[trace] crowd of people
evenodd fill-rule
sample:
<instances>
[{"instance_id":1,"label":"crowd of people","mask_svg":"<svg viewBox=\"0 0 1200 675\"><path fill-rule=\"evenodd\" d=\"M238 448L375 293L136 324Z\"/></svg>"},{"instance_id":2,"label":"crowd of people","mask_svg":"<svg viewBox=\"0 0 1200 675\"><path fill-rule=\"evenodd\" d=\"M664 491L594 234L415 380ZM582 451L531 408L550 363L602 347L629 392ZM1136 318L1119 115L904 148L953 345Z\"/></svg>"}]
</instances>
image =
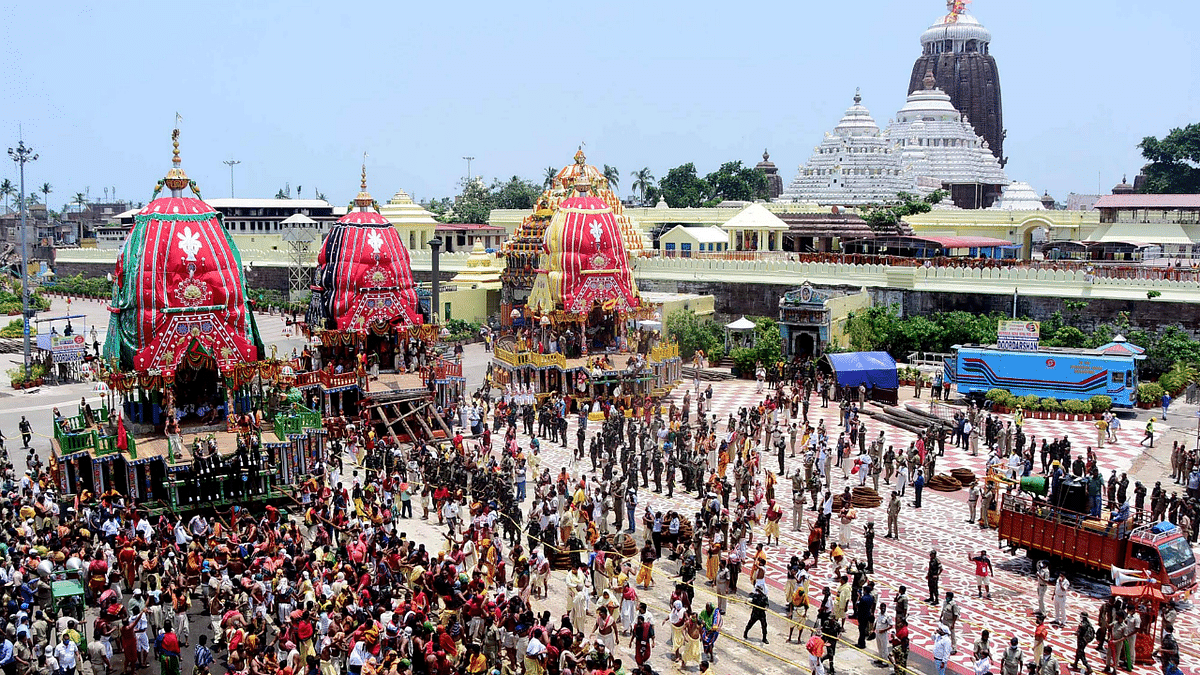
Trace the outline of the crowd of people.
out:
<instances>
[{"instance_id":1,"label":"crowd of people","mask_svg":"<svg viewBox=\"0 0 1200 675\"><path fill-rule=\"evenodd\" d=\"M8 591L0 665L8 675L132 674L156 660L164 675L203 674L214 668L242 675L508 675L651 674L664 653L677 667L705 672L723 660L721 637L755 648L770 644L768 625L787 632L816 674L847 667L837 652L856 649L890 671L910 673L910 597L906 586L886 590L875 576L875 521L854 508L853 487L870 485L884 498L888 538L899 538L904 510L922 508L922 493L948 443L986 450L998 472L1021 477L1033 471L1036 442L1015 425L971 408L949 434L939 426L896 448L883 429L869 430L859 402L833 397L820 375L804 364L781 372L759 402L720 419L711 413L711 390L689 389L679 400L583 405L558 392L541 397L510 388L494 400L486 387L458 405L462 426L446 441L397 445L365 419L347 425L325 465L301 486L295 508L148 517L120 494L82 495L66 509L33 452L23 477L9 477L0 580ZM1081 646L1074 656L1090 671L1083 648L1094 640L1114 669L1135 632L1138 613L1116 601L1102 605L1094 629L1083 612L1075 622L1066 612L1067 578L1039 567L1037 584L1054 588L1054 625L1073 632ZM1049 629L1041 619L1033 635L1017 637L995 656L984 630L971 648L977 673L1053 675L1061 664L1046 640ZM957 649L964 618L954 592L938 592L944 563L931 550L925 576L937 619L931 659L940 675ZM1073 455L1068 441L1041 442L1050 480L1097 475L1094 452ZM90 610L55 602L48 590L58 568L81 570ZM788 559L782 591L767 579L785 527L808 548ZM992 560L983 550L972 554L979 596L991 595ZM1164 612L1160 654L1166 673L1178 672L1171 625ZM969 500L970 520L983 525L996 496L993 485ZM1181 524L1195 512L1187 496L1157 514ZM437 524L438 540L409 535L418 520ZM568 448L569 461L552 464L545 459L550 442ZM749 615L744 627L728 623L732 604ZM681 508L675 491L695 497L696 509Z\"/></svg>"}]
</instances>

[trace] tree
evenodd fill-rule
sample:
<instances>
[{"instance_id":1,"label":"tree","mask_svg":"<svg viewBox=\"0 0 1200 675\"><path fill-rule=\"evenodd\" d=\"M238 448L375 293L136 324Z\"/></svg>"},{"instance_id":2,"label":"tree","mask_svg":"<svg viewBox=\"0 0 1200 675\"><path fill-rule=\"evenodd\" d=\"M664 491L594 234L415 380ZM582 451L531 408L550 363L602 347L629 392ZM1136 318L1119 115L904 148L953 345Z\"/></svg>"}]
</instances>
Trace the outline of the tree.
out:
<instances>
[{"instance_id":1,"label":"tree","mask_svg":"<svg viewBox=\"0 0 1200 675\"><path fill-rule=\"evenodd\" d=\"M608 182L610 188L615 194L617 191L621 176L619 170L615 167L605 164L604 165L602 174Z\"/></svg>"},{"instance_id":2,"label":"tree","mask_svg":"<svg viewBox=\"0 0 1200 675\"><path fill-rule=\"evenodd\" d=\"M48 195L53 192L53 187L49 182L44 182L38 190L43 194L43 199L48 207Z\"/></svg>"},{"instance_id":3,"label":"tree","mask_svg":"<svg viewBox=\"0 0 1200 675\"><path fill-rule=\"evenodd\" d=\"M670 169L667 174L659 183L662 195L671 207L680 208L693 208L703 206L709 197L709 186L706 181L697 175L694 163L689 163Z\"/></svg>"},{"instance_id":4,"label":"tree","mask_svg":"<svg viewBox=\"0 0 1200 675\"><path fill-rule=\"evenodd\" d=\"M79 208L81 212L84 208L87 202L86 194L80 192L75 194L72 203L76 204Z\"/></svg>"},{"instance_id":5,"label":"tree","mask_svg":"<svg viewBox=\"0 0 1200 675\"><path fill-rule=\"evenodd\" d=\"M17 188L11 180L7 179L3 179L0 183L0 195L2 195L5 201L5 208L8 209L9 205L9 198L17 196Z\"/></svg>"},{"instance_id":6,"label":"tree","mask_svg":"<svg viewBox=\"0 0 1200 675\"><path fill-rule=\"evenodd\" d=\"M441 222L452 223L487 223L492 207L492 194L480 178L475 178L465 182L463 192L455 198L452 207L441 215Z\"/></svg>"},{"instance_id":7,"label":"tree","mask_svg":"<svg viewBox=\"0 0 1200 675\"><path fill-rule=\"evenodd\" d=\"M655 186L655 178L647 166L639 170L631 172L630 176L634 179L632 186L633 190L637 193L640 201L644 204L646 201L647 191Z\"/></svg>"},{"instance_id":8,"label":"tree","mask_svg":"<svg viewBox=\"0 0 1200 675\"><path fill-rule=\"evenodd\" d=\"M492 184L492 191L491 208L498 209L516 209L521 210L532 209L540 195L541 190L532 182L523 179L515 175L503 183L498 181ZM482 219L481 223L487 221Z\"/></svg>"},{"instance_id":9,"label":"tree","mask_svg":"<svg viewBox=\"0 0 1200 675\"><path fill-rule=\"evenodd\" d=\"M544 171L543 188L548 189L552 186L559 170L552 166L548 166Z\"/></svg>"},{"instance_id":10,"label":"tree","mask_svg":"<svg viewBox=\"0 0 1200 675\"><path fill-rule=\"evenodd\" d=\"M722 164L718 170L707 175L704 179L709 188L708 206L713 206L722 201L753 201L769 197L766 174L761 170L744 166L740 160Z\"/></svg>"},{"instance_id":11,"label":"tree","mask_svg":"<svg viewBox=\"0 0 1200 675\"><path fill-rule=\"evenodd\" d=\"M283 189L279 189L275 195L275 199L291 199L290 194Z\"/></svg>"},{"instance_id":12,"label":"tree","mask_svg":"<svg viewBox=\"0 0 1200 675\"><path fill-rule=\"evenodd\" d=\"M665 327L667 335L679 344L681 358L687 361L691 359L697 350L702 350L708 358L716 360L723 352L723 328L714 321L697 317L691 309L673 312L667 318Z\"/></svg>"},{"instance_id":13,"label":"tree","mask_svg":"<svg viewBox=\"0 0 1200 675\"><path fill-rule=\"evenodd\" d=\"M906 216L929 212L934 204L939 203L949 194L945 191L939 189L922 198L917 195L903 191L898 193L895 200L879 204L866 205L860 212L862 217L875 232L881 234L898 234L900 221Z\"/></svg>"},{"instance_id":14,"label":"tree","mask_svg":"<svg viewBox=\"0 0 1200 675\"><path fill-rule=\"evenodd\" d=\"M1141 190L1146 193L1200 193L1200 123L1194 123L1182 128L1174 128L1161 141L1153 136L1146 136L1138 146L1142 151L1143 157L1150 162L1142 168L1145 179Z\"/></svg>"}]
</instances>

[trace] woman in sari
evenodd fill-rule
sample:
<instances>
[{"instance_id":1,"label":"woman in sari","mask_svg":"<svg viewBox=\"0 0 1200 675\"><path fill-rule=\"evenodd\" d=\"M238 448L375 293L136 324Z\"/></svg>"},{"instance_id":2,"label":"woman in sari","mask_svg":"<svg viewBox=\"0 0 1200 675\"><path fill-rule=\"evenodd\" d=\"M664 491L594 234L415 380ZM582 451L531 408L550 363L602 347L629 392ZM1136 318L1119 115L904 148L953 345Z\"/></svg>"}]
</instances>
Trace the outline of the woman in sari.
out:
<instances>
[{"instance_id":1,"label":"woman in sari","mask_svg":"<svg viewBox=\"0 0 1200 675\"><path fill-rule=\"evenodd\" d=\"M700 639L703 657L710 662L715 661L714 650L715 644L719 636L722 623L722 614L710 601L698 616L698 620L701 630Z\"/></svg>"}]
</instances>

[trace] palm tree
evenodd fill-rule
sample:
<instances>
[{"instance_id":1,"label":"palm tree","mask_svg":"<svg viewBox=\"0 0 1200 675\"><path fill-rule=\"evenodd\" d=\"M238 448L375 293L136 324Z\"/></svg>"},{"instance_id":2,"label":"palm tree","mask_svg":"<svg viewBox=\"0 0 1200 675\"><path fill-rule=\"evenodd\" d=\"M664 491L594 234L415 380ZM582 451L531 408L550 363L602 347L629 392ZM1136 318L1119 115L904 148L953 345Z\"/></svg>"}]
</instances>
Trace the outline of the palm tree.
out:
<instances>
[{"instance_id":1,"label":"palm tree","mask_svg":"<svg viewBox=\"0 0 1200 675\"><path fill-rule=\"evenodd\" d=\"M655 186L656 180L647 166L642 169L630 173L634 181L632 186L639 196L639 201L644 202L647 190Z\"/></svg>"},{"instance_id":2,"label":"palm tree","mask_svg":"<svg viewBox=\"0 0 1200 675\"><path fill-rule=\"evenodd\" d=\"M559 170L552 166L548 166L545 170L543 185L543 189L550 189Z\"/></svg>"},{"instance_id":3,"label":"palm tree","mask_svg":"<svg viewBox=\"0 0 1200 675\"><path fill-rule=\"evenodd\" d=\"M620 174L618 169L609 165L605 164L603 170L603 175L608 182L610 188L614 193L617 191L620 180Z\"/></svg>"},{"instance_id":4,"label":"palm tree","mask_svg":"<svg viewBox=\"0 0 1200 675\"><path fill-rule=\"evenodd\" d=\"M53 190L52 184L45 182L38 190L43 194L45 201L48 206L48 196Z\"/></svg>"},{"instance_id":5,"label":"palm tree","mask_svg":"<svg viewBox=\"0 0 1200 675\"><path fill-rule=\"evenodd\" d=\"M79 208L82 213L83 209L87 202L86 195L80 191L79 193L75 193L72 203L76 204Z\"/></svg>"},{"instance_id":6,"label":"palm tree","mask_svg":"<svg viewBox=\"0 0 1200 675\"><path fill-rule=\"evenodd\" d=\"M5 207L8 211L10 197L17 196L17 189L13 182L8 179L4 179L0 184L0 195L2 195L5 201Z\"/></svg>"}]
</instances>

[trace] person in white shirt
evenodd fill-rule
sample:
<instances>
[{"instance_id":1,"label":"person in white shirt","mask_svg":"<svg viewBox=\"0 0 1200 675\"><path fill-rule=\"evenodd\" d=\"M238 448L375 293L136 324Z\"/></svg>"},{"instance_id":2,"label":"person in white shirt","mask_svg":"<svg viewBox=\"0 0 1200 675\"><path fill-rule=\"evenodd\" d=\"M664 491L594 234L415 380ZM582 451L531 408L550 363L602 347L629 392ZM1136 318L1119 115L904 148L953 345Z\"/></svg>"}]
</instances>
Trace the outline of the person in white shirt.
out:
<instances>
[{"instance_id":1,"label":"person in white shirt","mask_svg":"<svg viewBox=\"0 0 1200 675\"><path fill-rule=\"evenodd\" d=\"M69 639L64 632L60 636L60 644L54 650L54 656L60 666L58 672L62 675L75 675L78 660L79 652L77 645Z\"/></svg>"},{"instance_id":2,"label":"person in white shirt","mask_svg":"<svg viewBox=\"0 0 1200 675\"><path fill-rule=\"evenodd\" d=\"M174 527L175 543L180 550L184 550L189 543L193 541L193 537L188 532L182 521L178 521Z\"/></svg>"},{"instance_id":3,"label":"person in white shirt","mask_svg":"<svg viewBox=\"0 0 1200 675\"><path fill-rule=\"evenodd\" d=\"M935 639L932 654L937 671L937 675L945 675L948 661L951 655L952 650L951 641L948 635L948 629L943 625L939 625L937 629L937 635Z\"/></svg>"}]
</instances>

